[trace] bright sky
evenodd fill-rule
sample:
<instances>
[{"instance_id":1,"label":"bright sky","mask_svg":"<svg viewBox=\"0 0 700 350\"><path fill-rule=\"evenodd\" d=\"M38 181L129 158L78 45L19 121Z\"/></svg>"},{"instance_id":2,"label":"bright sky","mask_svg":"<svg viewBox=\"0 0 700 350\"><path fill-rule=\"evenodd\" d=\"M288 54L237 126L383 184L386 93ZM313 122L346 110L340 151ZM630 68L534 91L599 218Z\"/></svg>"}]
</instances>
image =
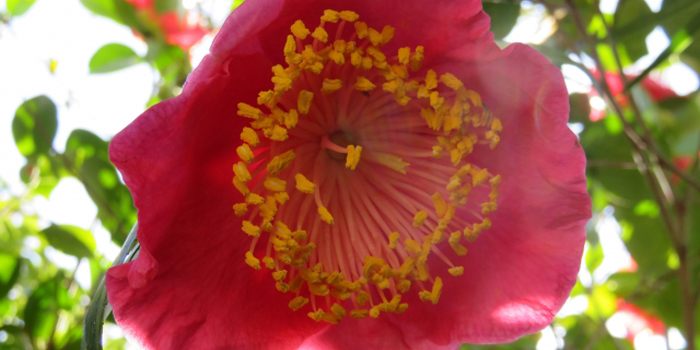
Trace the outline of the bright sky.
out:
<instances>
[{"instance_id":1,"label":"bright sky","mask_svg":"<svg viewBox=\"0 0 700 350\"><path fill-rule=\"evenodd\" d=\"M25 15L13 19L8 26L0 27L0 135L0 178L8 182L13 194L22 194L24 187L19 178L19 169L26 163L15 146L11 132L11 122L17 107L25 100L41 94L47 95L58 105L59 127L54 146L58 151L62 151L70 131L80 128L89 130L104 138L110 138L141 113L151 93L155 76L150 67L145 63L110 74L88 75L88 61L98 48L107 43L122 43L132 48L139 54L146 54L146 45L132 34L131 30L110 20L91 14L76 0L39 0ZM40 214L43 224L53 223L74 225L94 230L99 250L110 260L116 256L118 248L109 241L109 233L94 222L96 208L79 182L71 177L61 181L48 200L40 196L32 202L29 209ZM530 12L530 16L522 17L513 33L505 39L512 42L541 42L551 34L553 21L542 21L546 14L542 6L524 2L522 7ZM686 94L698 88L698 77L683 63L676 63L664 71L661 77L679 94ZM183 0L185 7L189 9L201 8L204 13L212 14L213 23L222 24L233 0ZM640 61L639 70L652 61L668 44L668 36L658 27L647 39L650 55ZM568 65L564 71L570 91L590 92L590 81L581 71ZM619 234L613 223L606 236L613 237L602 239L611 253L621 254ZM55 251L49 253L50 258L61 266L71 269L77 264L76 259ZM560 330L550 328L543 338L543 349L555 345ZM193 49L192 56L196 64L207 52L211 37ZM78 272L78 281L85 287L89 286L89 267L83 263ZM600 4L604 12L613 13L618 0L605 0ZM587 305L573 300L563 312L574 312ZM51 74L48 68L50 59L58 61L57 73ZM662 0L646 0L653 10L658 11ZM5 10L5 2L0 0L0 11ZM29 247L38 243L29 241Z\"/></svg>"}]
</instances>

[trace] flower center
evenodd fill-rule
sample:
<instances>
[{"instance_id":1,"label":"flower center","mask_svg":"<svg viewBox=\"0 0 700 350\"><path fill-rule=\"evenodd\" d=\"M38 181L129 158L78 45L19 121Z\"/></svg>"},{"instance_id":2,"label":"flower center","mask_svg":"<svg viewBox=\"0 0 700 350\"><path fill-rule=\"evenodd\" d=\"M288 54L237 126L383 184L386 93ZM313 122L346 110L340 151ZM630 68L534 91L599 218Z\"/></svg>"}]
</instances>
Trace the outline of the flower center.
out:
<instances>
[{"instance_id":1,"label":"flower center","mask_svg":"<svg viewBox=\"0 0 700 350\"><path fill-rule=\"evenodd\" d=\"M413 78L423 62L424 47L400 48L395 56L388 56L380 49L394 37L394 28L387 26L380 31L368 27L355 12L326 10L313 34L301 21L294 22L284 48L286 66L272 66L274 89L260 92L257 103L268 112L244 103L238 103L238 115L251 119L251 125L243 129L237 153L242 160L233 166L233 184L245 197L245 202L233 205L235 214L244 217L241 230L253 238L245 262L254 269L269 268L278 290L295 294L289 305L294 311L309 306L312 319L336 323L347 315L355 318L378 317L383 312L402 313L409 306L400 300L403 293L415 289L423 301L438 302L444 281L427 267L430 254L448 265L449 275L460 276L465 268L450 261L450 255L463 256L468 252L461 239L471 242L492 223L486 216L495 210L500 177L467 160L475 147L497 147L502 125L481 102L481 97L448 72L438 76L432 69ZM327 26L335 25L335 40L330 43ZM447 241L453 252L443 251L443 240Z\"/></svg>"}]
</instances>

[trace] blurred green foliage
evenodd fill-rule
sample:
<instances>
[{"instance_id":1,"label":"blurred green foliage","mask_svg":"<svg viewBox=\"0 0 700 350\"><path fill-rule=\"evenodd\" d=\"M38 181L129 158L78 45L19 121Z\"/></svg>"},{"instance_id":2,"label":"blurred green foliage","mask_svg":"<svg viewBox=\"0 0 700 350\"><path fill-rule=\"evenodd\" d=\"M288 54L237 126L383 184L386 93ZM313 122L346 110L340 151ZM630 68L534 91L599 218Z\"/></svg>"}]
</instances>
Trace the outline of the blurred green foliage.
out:
<instances>
[{"instance_id":1,"label":"blurred green foliage","mask_svg":"<svg viewBox=\"0 0 700 350\"><path fill-rule=\"evenodd\" d=\"M700 215L698 148L700 140L700 97L697 91L687 96L662 98L644 84L648 73L668 66L670 62L682 62L700 72L700 3L696 0L665 0L659 12L653 12L644 0L620 0L614 15L601 13L597 0L551 0L533 2L544 11L553 31L546 41L533 46L559 67L568 64L583 69L594 81L595 92L570 94L571 110L570 122L580 126L580 142L587 154L589 187L594 207L594 217L590 224L583 272L597 277L577 283L571 297L586 301L581 312L557 318L551 327L561 349L634 349L630 340L613 337L604 324L622 309L621 305L633 305L638 319L661 323L663 329L654 331L665 335L671 327L679 329L689 340L688 349L695 348L700 325L696 306L700 292ZM95 223L110 231L112 241L121 246L137 218L129 192L108 157L108 141L86 130L73 130L62 153L55 150L54 139L60 118L55 103L46 96L30 97L17 108L11 127L18 150L27 160L20 172L27 191L0 202L0 349L80 349L83 314L110 262L98 253L92 232L78 227L52 224L40 226L38 214L26 210L23 204L38 196L48 197L61 178L72 177L80 181L98 209ZM88 67L91 73L104 74L147 61L158 73L159 79L148 106L177 95L191 69L187 49L168 42L165 31L126 0L79 0L89 11L131 28L149 47L144 57L122 44L107 43L94 53ZM596 227L612 215L621 226L623 242L636 264L602 279L595 276L606 256ZM500 41L534 8L532 2L522 7L519 1L484 1L484 9L492 18L492 31ZM636 76L619 76L620 72L649 52L645 40L655 27L664 28L672 43L654 62ZM75 282L76 271L57 267L47 256L49 248L90 263L93 290L85 290ZM542 336L542 332L505 345L464 345L461 349L533 349ZM0 14L3 24L31 9L35 0L6 0L7 13ZM600 96L607 100L607 107L600 121L592 121L591 96ZM156 14L183 10L180 1L155 0ZM126 341L119 339L104 344L109 349L122 349ZM0 179L0 192L10 192ZM232 11L243 2L238 0L232 2Z\"/></svg>"}]
</instances>

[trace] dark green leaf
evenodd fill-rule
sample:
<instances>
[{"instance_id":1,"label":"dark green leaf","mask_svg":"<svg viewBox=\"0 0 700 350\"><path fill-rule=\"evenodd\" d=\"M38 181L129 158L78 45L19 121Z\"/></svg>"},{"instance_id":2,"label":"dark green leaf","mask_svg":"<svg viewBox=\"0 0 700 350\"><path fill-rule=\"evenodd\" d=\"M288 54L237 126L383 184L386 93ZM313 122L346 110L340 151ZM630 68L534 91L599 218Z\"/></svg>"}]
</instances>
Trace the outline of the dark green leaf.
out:
<instances>
[{"instance_id":1,"label":"dark green leaf","mask_svg":"<svg viewBox=\"0 0 700 350\"><path fill-rule=\"evenodd\" d=\"M23 317L25 324L25 328L32 337L32 338L46 340L51 332L57 317L57 294L58 286L57 279L51 279L40 284L30 295L25 307Z\"/></svg>"},{"instance_id":2,"label":"dark green leaf","mask_svg":"<svg viewBox=\"0 0 700 350\"><path fill-rule=\"evenodd\" d=\"M111 43L103 46L93 55L89 63L90 73L107 73L126 68L139 63L144 60L139 56L130 48L124 45L115 43Z\"/></svg>"},{"instance_id":3,"label":"dark green leaf","mask_svg":"<svg viewBox=\"0 0 700 350\"><path fill-rule=\"evenodd\" d=\"M22 265L22 260L14 256L7 254L0 254L0 300L4 299L9 291L10 291L17 281L19 277Z\"/></svg>"},{"instance_id":4,"label":"dark green leaf","mask_svg":"<svg viewBox=\"0 0 700 350\"><path fill-rule=\"evenodd\" d=\"M67 254L75 256L79 258L88 257L92 257L96 248L96 244L90 231L85 230L78 227L66 225L52 225L41 231L42 234L47 240L51 246Z\"/></svg>"},{"instance_id":5,"label":"dark green leaf","mask_svg":"<svg viewBox=\"0 0 700 350\"><path fill-rule=\"evenodd\" d=\"M121 24L126 25L143 33L143 26L137 16L136 11L132 4L129 3L124 0L80 0L83 5L89 10L95 14L109 18Z\"/></svg>"},{"instance_id":6,"label":"dark green leaf","mask_svg":"<svg viewBox=\"0 0 700 350\"><path fill-rule=\"evenodd\" d=\"M491 26L490 28L497 40L500 40L507 36L515 25L520 13L520 4L511 2L502 2L496 3L483 1L483 9L491 18Z\"/></svg>"},{"instance_id":7,"label":"dark green leaf","mask_svg":"<svg viewBox=\"0 0 700 350\"><path fill-rule=\"evenodd\" d=\"M615 14L614 21L613 35L617 42L624 45L625 49L631 60L635 61L641 57L648 53L645 38L649 35L656 25L653 21L637 21L641 18L647 18L653 14L649 7L644 0L627 0L620 2ZM624 32L616 32L616 28L625 28Z\"/></svg>"},{"instance_id":8,"label":"dark green leaf","mask_svg":"<svg viewBox=\"0 0 700 350\"><path fill-rule=\"evenodd\" d=\"M570 112L569 123L581 123L586 124L590 123L590 117L591 107L589 97L587 94L579 93L574 93L569 96L570 108Z\"/></svg>"},{"instance_id":9,"label":"dark green leaf","mask_svg":"<svg viewBox=\"0 0 700 350\"><path fill-rule=\"evenodd\" d=\"M98 215L104 227L112 233L112 238L116 243L121 244L129 229L136 219L136 213L129 190L120 181L115 168L109 160L108 149L108 143L89 131L81 130L74 130L67 140L65 154L91 198L98 208Z\"/></svg>"},{"instance_id":10,"label":"dark green leaf","mask_svg":"<svg viewBox=\"0 0 700 350\"><path fill-rule=\"evenodd\" d=\"M32 98L22 103L15 113L12 125L13 136L16 144L21 154L29 159L34 159L40 154L48 154L56 134L57 128L57 112L56 105L47 97L43 95Z\"/></svg>"},{"instance_id":11,"label":"dark green leaf","mask_svg":"<svg viewBox=\"0 0 700 350\"><path fill-rule=\"evenodd\" d=\"M36 0L7 0L6 5L8 13L12 16L19 16L23 14L34 4Z\"/></svg>"}]
</instances>

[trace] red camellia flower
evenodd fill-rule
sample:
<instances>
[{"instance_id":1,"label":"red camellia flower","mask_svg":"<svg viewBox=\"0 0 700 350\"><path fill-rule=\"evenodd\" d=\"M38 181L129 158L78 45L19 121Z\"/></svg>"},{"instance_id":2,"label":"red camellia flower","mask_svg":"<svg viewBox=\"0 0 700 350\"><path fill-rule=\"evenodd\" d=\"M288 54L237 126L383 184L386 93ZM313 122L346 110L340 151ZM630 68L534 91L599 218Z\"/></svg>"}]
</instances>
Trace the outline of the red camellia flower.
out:
<instances>
[{"instance_id":1,"label":"red camellia flower","mask_svg":"<svg viewBox=\"0 0 700 350\"><path fill-rule=\"evenodd\" d=\"M140 254L135 261L109 269L107 279L108 296L117 320L127 333L149 349L455 349L463 342L483 343L511 341L549 325L574 285L584 242L584 226L591 214L584 175L585 159L578 141L566 125L569 112L567 93L561 73L536 51L522 44L500 50L494 43L480 1L358 0L351 1L279 0L248 0L230 16L212 45L211 52L190 75L181 95L152 107L112 140L110 152L138 206Z\"/></svg>"}]
</instances>

